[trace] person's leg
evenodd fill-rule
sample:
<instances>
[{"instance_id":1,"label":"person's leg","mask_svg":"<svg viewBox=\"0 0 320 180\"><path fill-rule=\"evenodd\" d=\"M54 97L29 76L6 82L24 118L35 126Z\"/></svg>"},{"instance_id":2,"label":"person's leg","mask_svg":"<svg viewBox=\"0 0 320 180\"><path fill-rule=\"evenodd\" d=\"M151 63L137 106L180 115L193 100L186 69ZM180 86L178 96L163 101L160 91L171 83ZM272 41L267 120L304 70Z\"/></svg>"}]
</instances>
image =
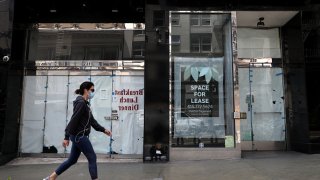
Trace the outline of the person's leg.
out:
<instances>
[{"instance_id":1,"label":"person's leg","mask_svg":"<svg viewBox=\"0 0 320 180\"><path fill-rule=\"evenodd\" d=\"M97 169L96 155L93 148L91 143L88 137L84 136L79 142L80 143L76 143L76 144L78 147L86 157L88 160L89 165L89 169L90 175L92 179L96 179L98 178Z\"/></svg>"},{"instance_id":2,"label":"person's leg","mask_svg":"<svg viewBox=\"0 0 320 180\"><path fill-rule=\"evenodd\" d=\"M52 175L54 176L54 173L57 175L57 176L61 174L71 166L76 163L81 153L81 151L75 144L75 142L72 142L71 152L69 158L65 162L60 165Z\"/></svg>"}]
</instances>

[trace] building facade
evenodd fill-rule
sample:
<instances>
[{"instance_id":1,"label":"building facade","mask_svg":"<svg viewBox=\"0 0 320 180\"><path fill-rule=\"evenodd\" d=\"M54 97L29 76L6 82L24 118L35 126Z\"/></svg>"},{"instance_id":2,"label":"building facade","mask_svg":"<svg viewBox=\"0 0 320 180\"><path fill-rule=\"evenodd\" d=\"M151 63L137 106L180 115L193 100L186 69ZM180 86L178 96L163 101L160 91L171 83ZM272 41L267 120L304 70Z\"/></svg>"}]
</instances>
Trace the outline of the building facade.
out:
<instances>
[{"instance_id":1,"label":"building facade","mask_svg":"<svg viewBox=\"0 0 320 180\"><path fill-rule=\"evenodd\" d=\"M128 1L116 3L95 3L87 1L76 1L64 2L57 0L50 3L15 1L6 0L0 2L0 8L4 24L1 28L1 83L0 155L2 164L14 157L28 155L45 156L49 153L59 156L63 156L70 151L62 147L60 142L63 138L63 132L72 112L73 92L82 81L94 81L98 94L91 103L95 117L104 126L110 128L114 132L112 138L105 140L99 133L93 133L90 137L97 153L105 154L115 157L137 157L147 161L153 161L155 157L165 161L172 160L193 160L227 158L241 158L241 151L272 150L291 150L309 153L318 153L320 142L319 96L316 90L320 84L316 77L319 70L319 11L320 4L314 1L267 1L263 2L213 1L196 2L190 1Z\"/></svg>"}]
</instances>

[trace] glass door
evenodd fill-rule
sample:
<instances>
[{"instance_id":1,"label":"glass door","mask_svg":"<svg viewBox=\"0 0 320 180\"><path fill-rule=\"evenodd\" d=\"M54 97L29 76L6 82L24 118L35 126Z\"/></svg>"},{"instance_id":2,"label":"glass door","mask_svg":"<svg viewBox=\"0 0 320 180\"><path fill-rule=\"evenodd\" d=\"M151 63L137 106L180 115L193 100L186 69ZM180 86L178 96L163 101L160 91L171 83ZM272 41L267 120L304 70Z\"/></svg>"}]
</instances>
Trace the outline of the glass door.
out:
<instances>
[{"instance_id":1,"label":"glass door","mask_svg":"<svg viewBox=\"0 0 320 180\"><path fill-rule=\"evenodd\" d=\"M284 106L283 81L283 70L279 67L264 67L266 66L257 67L256 64L249 64L249 67L241 68L238 69L239 81L240 105L240 112L246 112L248 118L240 120L241 134L241 144L242 150L280 150L285 149L285 139L286 135Z\"/></svg>"}]
</instances>

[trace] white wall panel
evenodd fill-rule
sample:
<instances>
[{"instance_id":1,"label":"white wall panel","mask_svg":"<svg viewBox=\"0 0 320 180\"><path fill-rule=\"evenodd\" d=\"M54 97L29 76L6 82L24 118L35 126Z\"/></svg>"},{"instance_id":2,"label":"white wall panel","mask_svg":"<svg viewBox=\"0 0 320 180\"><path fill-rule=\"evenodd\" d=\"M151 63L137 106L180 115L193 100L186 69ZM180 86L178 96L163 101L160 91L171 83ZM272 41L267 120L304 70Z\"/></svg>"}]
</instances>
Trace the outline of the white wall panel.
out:
<instances>
[{"instance_id":1,"label":"white wall panel","mask_svg":"<svg viewBox=\"0 0 320 180\"><path fill-rule=\"evenodd\" d=\"M108 129L112 129L113 135L112 151L122 154L143 154L144 108L144 76L131 76L43 76L26 76L25 79L23 107L21 129L21 152L26 153L41 153L43 146L54 146L58 149L58 153L70 152L71 145L65 149L61 146L64 138L65 128L73 113L73 102L77 96L74 91L79 88L80 84L85 81L92 81L95 85L95 97L90 101L93 114L99 124ZM106 154L110 152L110 138L103 133L97 132L92 128L90 139L96 152ZM141 90L142 94L132 95L115 95L115 90L120 91L124 90L137 91ZM112 110L116 110L116 114L119 120L112 120L112 126L110 118ZM136 98L137 102L129 103L123 102L123 98ZM120 107L136 105L137 109L129 110L124 110Z\"/></svg>"},{"instance_id":2,"label":"white wall panel","mask_svg":"<svg viewBox=\"0 0 320 180\"><path fill-rule=\"evenodd\" d=\"M66 125L67 102L68 82L68 76L48 76L47 99L47 106L46 110L45 121L44 146L48 147L51 146L55 146L59 153L63 153L65 149L62 144L64 137L64 132Z\"/></svg>"},{"instance_id":3,"label":"white wall panel","mask_svg":"<svg viewBox=\"0 0 320 180\"><path fill-rule=\"evenodd\" d=\"M106 120L105 117L110 117L111 115L112 83L112 77L110 76L93 76L91 79L95 86L94 85L95 90L95 94L94 98L90 100L92 112L94 117L100 125L106 128L106 129L110 129L111 124L110 120ZM103 133L95 131L94 128L91 127L90 139L92 144L94 148L97 153L104 153L106 154L110 152L110 138Z\"/></svg>"},{"instance_id":4,"label":"white wall panel","mask_svg":"<svg viewBox=\"0 0 320 180\"><path fill-rule=\"evenodd\" d=\"M143 94L133 95L113 95L113 109L117 111L119 116L119 120L112 123L116 126L113 126L114 137L115 141L113 142L115 151L119 150L118 152L122 154L142 154L143 150L143 136L144 126L143 122L144 110L144 76L116 76L113 78L114 84L114 91L137 91L141 90ZM127 103L121 100L121 98L137 98L137 102L131 103ZM137 105L138 109L132 110L123 110L118 106L133 106Z\"/></svg>"},{"instance_id":5,"label":"white wall panel","mask_svg":"<svg viewBox=\"0 0 320 180\"><path fill-rule=\"evenodd\" d=\"M43 121L44 116L45 98L47 76L26 76L24 79L23 101L23 105L21 119L21 136L20 151L24 153L41 153L43 146L43 131L44 119Z\"/></svg>"},{"instance_id":6,"label":"white wall panel","mask_svg":"<svg viewBox=\"0 0 320 180\"><path fill-rule=\"evenodd\" d=\"M243 28L238 28L237 32L238 34L237 41L238 39L238 58L281 58L280 41L279 32L278 28L268 29L263 29Z\"/></svg>"}]
</instances>

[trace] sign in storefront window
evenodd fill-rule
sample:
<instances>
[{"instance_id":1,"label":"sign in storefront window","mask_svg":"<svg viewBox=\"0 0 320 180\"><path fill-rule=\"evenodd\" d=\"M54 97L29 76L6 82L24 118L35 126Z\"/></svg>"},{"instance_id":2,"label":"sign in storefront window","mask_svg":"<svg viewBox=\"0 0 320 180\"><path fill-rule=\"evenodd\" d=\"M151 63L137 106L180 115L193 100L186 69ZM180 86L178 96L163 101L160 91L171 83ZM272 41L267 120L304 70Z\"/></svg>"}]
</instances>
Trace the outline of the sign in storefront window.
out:
<instances>
[{"instance_id":1,"label":"sign in storefront window","mask_svg":"<svg viewBox=\"0 0 320 180\"><path fill-rule=\"evenodd\" d=\"M174 68L175 72L174 95L174 106L176 110L174 114L175 119L174 124L175 130L174 135L178 137L194 137L209 138L213 137L220 138L224 138L225 134L224 107L223 66L223 57L217 58L187 57L175 57L175 64Z\"/></svg>"},{"instance_id":2,"label":"sign in storefront window","mask_svg":"<svg viewBox=\"0 0 320 180\"><path fill-rule=\"evenodd\" d=\"M171 95L172 109L171 113L172 135L172 146L195 147L226 147L226 136L230 137L228 143L228 147L232 147L233 139L233 120L231 116L233 109L233 104L232 51L230 14L187 13L176 14L171 14L173 18L179 14L180 20L179 26L171 25L170 39L171 57L171 75L172 80L171 89ZM216 19L216 21L211 21L211 19ZM176 37L179 37L179 42Z\"/></svg>"},{"instance_id":3,"label":"sign in storefront window","mask_svg":"<svg viewBox=\"0 0 320 180\"><path fill-rule=\"evenodd\" d=\"M218 87L219 83L213 78L213 74L218 77L218 73L215 68L203 67L194 67L188 66L181 71L181 76L183 79L181 82L181 109L185 110L181 115L181 117L219 117L219 106Z\"/></svg>"}]
</instances>

